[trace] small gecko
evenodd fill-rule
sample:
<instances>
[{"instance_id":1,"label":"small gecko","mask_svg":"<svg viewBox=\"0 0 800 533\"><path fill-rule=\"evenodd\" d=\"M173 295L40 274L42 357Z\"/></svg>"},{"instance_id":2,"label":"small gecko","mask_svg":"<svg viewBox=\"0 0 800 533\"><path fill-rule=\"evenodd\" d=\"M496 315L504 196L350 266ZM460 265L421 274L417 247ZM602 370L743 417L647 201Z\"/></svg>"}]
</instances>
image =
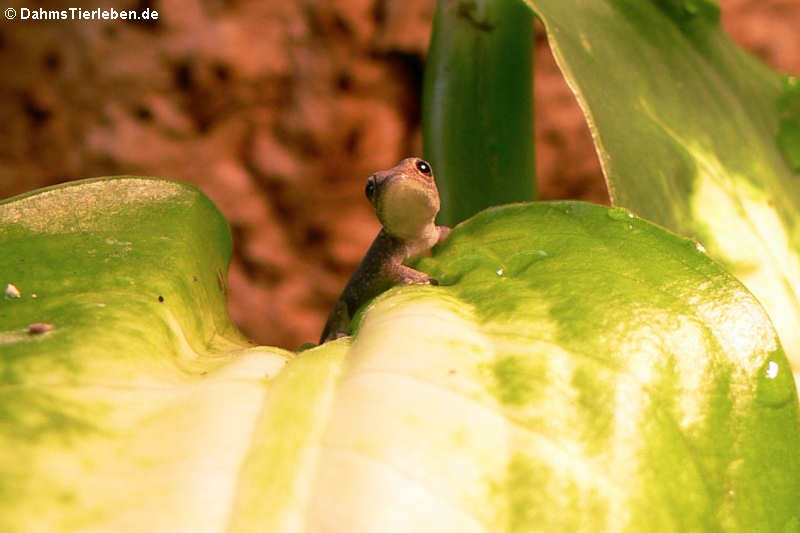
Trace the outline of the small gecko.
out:
<instances>
[{"instance_id":1,"label":"small gecko","mask_svg":"<svg viewBox=\"0 0 800 533\"><path fill-rule=\"evenodd\" d=\"M375 239L355 272L348 282L330 314L321 336L320 344L349 334L348 326L353 315L362 304L393 286L400 284L423 284L438 285L437 281L426 274L403 264L407 260L417 257L445 239L451 228L436 225L434 221L440 207L440 200L432 169L429 163L419 158L406 158L390 169L377 172L369 177L365 189L366 196L376 210L377 216L383 227Z\"/></svg>"}]
</instances>

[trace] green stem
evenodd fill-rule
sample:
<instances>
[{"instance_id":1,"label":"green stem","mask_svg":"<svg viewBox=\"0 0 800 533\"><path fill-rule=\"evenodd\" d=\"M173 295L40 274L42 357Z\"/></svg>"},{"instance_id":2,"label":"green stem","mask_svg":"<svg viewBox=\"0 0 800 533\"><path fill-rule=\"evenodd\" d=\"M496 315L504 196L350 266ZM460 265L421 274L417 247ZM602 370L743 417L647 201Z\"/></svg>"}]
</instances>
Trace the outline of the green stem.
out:
<instances>
[{"instance_id":1,"label":"green stem","mask_svg":"<svg viewBox=\"0 0 800 533\"><path fill-rule=\"evenodd\" d=\"M525 4L514 0L438 0L423 89L423 118L424 150L436 173L442 199L441 223L453 225L490 206L536 199L533 129L533 14Z\"/></svg>"}]
</instances>

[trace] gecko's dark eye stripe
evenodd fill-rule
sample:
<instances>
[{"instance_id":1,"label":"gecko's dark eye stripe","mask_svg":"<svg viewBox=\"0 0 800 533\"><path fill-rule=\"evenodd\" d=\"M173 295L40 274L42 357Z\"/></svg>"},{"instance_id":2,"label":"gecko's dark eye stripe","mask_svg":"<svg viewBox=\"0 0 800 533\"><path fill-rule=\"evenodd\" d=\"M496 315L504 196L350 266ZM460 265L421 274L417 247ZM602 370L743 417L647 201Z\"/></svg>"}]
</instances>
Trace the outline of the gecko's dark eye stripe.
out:
<instances>
[{"instance_id":1,"label":"gecko's dark eye stripe","mask_svg":"<svg viewBox=\"0 0 800 533\"><path fill-rule=\"evenodd\" d=\"M421 172L426 175L427 175L431 176L432 172L430 165L425 161L420 159L416 161L416 168Z\"/></svg>"},{"instance_id":2,"label":"gecko's dark eye stripe","mask_svg":"<svg viewBox=\"0 0 800 533\"><path fill-rule=\"evenodd\" d=\"M365 193L367 198L371 201L375 191L375 185L374 180L370 178L367 182L365 189Z\"/></svg>"}]
</instances>

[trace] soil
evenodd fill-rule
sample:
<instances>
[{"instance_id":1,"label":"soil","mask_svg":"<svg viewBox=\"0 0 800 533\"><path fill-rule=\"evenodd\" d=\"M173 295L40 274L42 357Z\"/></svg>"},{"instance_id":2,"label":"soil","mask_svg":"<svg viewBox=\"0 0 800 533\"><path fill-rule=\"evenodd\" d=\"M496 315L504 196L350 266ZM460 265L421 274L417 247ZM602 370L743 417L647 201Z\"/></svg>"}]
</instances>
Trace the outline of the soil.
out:
<instances>
[{"instance_id":1,"label":"soil","mask_svg":"<svg viewBox=\"0 0 800 533\"><path fill-rule=\"evenodd\" d=\"M362 191L365 178L373 171L391 166L404 156L421 153L419 93L434 6L434 0L239 1L174 0L154 3L143 0L119 5L117 9L156 9L160 15L156 23L3 21L0 27L0 123L5 124L0 149L0 198L68 180L119 174L167 176L196 184L212 198L231 225L236 248L229 275L229 312L244 333L256 342L294 348L304 341L315 341L331 305L379 228ZM536 152L540 197L608 202L604 182L585 121L549 52L542 28L537 26L535 41ZM722 0L722 22L738 43L781 71L800 73L800 0ZM108 8L106 1L89 6Z\"/></svg>"}]
</instances>

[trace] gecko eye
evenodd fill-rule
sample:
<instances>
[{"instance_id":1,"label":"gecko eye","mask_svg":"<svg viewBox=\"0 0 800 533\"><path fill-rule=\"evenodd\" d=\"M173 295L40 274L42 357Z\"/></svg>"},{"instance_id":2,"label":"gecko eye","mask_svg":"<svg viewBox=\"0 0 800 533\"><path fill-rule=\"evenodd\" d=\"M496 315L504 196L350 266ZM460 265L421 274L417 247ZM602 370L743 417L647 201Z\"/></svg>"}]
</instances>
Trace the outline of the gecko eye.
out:
<instances>
[{"instance_id":1,"label":"gecko eye","mask_svg":"<svg viewBox=\"0 0 800 533\"><path fill-rule=\"evenodd\" d=\"M375 191L375 184L374 180L371 176L367 182L365 189L365 193L368 200L372 201Z\"/></svg>"},{"instance_id":2,"label":"gecko eye","mask_svg":"<svg viewBox=\"0 0 800 533\"><path fill-rule=\"evenodd\" d=\"M432 171L430 166L426 161L419 159L416 162L416 168L421 172L426 175L430 176L432 173Z\"/></svg>"}]
</instances>

